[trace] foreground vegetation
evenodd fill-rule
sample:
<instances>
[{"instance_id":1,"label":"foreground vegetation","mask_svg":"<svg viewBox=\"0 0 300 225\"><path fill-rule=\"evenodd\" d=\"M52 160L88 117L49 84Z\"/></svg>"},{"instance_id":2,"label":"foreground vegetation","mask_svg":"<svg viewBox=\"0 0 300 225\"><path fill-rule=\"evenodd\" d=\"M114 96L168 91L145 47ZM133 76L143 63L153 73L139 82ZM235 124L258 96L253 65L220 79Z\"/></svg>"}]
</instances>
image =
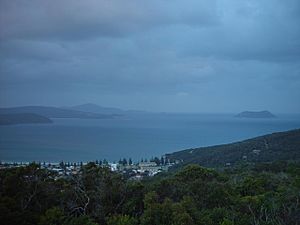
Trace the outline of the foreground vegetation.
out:
<instances>
[{"instance_id":1,"label":"foreground vegetation","mask_svg":"<svg viewBox=\"0 0 300 225\"><path fill-rule=\"evenodd\" d=\"M104 167L90 163L83 167L81 173L68 179L55 180L55 174L46 170L40 169L38 165L34 164L24 167L0 170L0 221L8 225L23 224L60 225L92 225L97 224L106 225L187 225L192 224L215 225L249 225L268 225L279 224L292 225L299 224L300 218L300 163L272 162L253 165L242 164L234 168L218 171L201 167L197 165L190 165L174 173L163 174L147 180L139 181L130 181Z\"/></svg>"}]
</instances>

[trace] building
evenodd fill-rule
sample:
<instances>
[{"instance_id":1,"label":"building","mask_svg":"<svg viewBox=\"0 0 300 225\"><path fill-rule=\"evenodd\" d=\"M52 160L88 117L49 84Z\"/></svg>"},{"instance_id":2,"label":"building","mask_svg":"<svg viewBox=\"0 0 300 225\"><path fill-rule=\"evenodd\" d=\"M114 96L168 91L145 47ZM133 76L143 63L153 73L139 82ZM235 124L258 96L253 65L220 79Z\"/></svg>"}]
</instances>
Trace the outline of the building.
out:
<instances>
[{"instance_id":1,"label":"building","mask_svg":"<svg viewBox=\"0 0 300 225\"><path fill-rule=\"evenodd\" d=\"M262 150L257 149L253 149L253 151L252 152L257 155L259 155L261 151Z\"/></svg>"},{"instance_id":2,"label":"building","mask_svg":"<svg viewBox=\"0 0 300 225\"><path fill-rule=\"evenodd\" d=\"M162 170L161 166L159 166L154 162L140 162L139 165L140 171L144 172L145 171L151 172L152 173L156 173Z\"/></svg>"}]
</instances>

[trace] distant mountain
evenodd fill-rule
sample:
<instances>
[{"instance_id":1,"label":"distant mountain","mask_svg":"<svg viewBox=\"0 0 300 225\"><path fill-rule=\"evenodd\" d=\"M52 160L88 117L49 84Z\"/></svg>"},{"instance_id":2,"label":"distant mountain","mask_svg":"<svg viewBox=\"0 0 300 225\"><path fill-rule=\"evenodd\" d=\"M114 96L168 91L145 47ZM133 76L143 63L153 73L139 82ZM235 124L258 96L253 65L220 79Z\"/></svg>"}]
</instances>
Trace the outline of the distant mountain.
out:
<instances>
[{"instance_id":1,"label":"distant mountain","mask_svg":"<svg viewBox=\"0 0 300 225\"><path fill-rule=\"evenodd\" d=\"M89 103L85 104L68 107L64 107L64 108L81 111L86 112L98 113L105 114L123 114L124 112L124 110L117 108L107 107L103 107L95 104Z\"/></svg>"},{"instance_id":2,"label":"distant mountain","mask_svg":"<svg viewBox=\"0 0 300 225\"><path fill-rule=\"evenodd\" d=\"M106 114L121 115L136 114L149 113L144 111L138 110L124 110L119 108L109 107L105 107L90 103L88 103L86 104L79 105L68 107L64 107L62 108L76 110L87 112L97 113Z\"/></svg>"},{"instance_id":3,"label":"distant mountain","mask_svg":"<svg viewBox=\"0 0 300 225\"><path fill-rule=\"evenodd\" d=\"M266 111L246 111L242 112L236 115L236 117L243 118L273 118L276 116L271 113L272 112Z\"/></svg>"},{"instance_id":4,"label":"distant mountain","mask_svg":"<svg viewBox=\"0 0 300 225\"><path fill-rule=\"evenodd\" d=\"M35 106L25 106L21 107L5 108L0 108L0 114L6 114L27 113L32 113L44 116L50 118L74 118L93 119L97 119L114 118L114 116L112 115L103 114L86 112L78 111L79 110L64 109L55 107Z\"/></svg>"},{"instance_id":5,"label":"distant mountain","mask_svg":"<svg viewBox=\"0 0 300 225\"><path fill-rule=\"evenodd\" d=\"M15 114L0 114L0 125L5 125L24 124L28 124L45 123L52 123L53 121L46 117L39 115L31 113L19 113Z\"/></svg>"},{"instance_id":6,"label":"distant mountain","mask_svg":"<svg viewBox=\"0 0 300 225\"><path fill-rule=\"evenodd\" d=\"M248 162L268 162L276 160L296 160L300 161L300 129L284 132L274 133L243 141L230 144L219 145L215 146L190 149L167 154L167 158L174 160L180 160L182 165L193 163L199 164L204 166L213 167L223 166L227 163L234 164L240 161L244 160Z\"/></svg>"}]
</instances>

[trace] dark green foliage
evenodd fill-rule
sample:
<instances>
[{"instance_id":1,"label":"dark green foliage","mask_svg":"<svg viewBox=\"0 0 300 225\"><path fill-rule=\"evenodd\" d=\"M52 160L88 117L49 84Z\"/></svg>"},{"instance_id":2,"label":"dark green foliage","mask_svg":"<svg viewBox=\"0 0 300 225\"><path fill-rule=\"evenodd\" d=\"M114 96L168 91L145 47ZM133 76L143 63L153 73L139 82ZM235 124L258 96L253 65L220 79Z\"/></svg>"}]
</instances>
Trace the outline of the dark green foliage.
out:
<instances>
[{"instance_id":1,"label":"dark green foliage","mask_svg":"<svg viewBox=\"0 0 300 225\"><path fill-rule=\"evenodd\" d=\"M92 219L87 216L82 216L78 217L73 217L68 220L67 220L61 225L98 225L98 223L95 223Z\"/></svg>"},{"instance_id":2,"label":"dark green foliage","mask_svg":"<svg viewBox=\"0 0 300 225\"><path fill-rule=\"evenodd\" d=\"M138 225L138 220L134 218L127 215L117 215L113 216L109 218L108 219L107 224L110 225Z\"/></svg>"},{"instance_id":3,"label":"dark green foliage","mask_svg":"<svg viewBox=\"0 0 300 225\"><path fill-rule=\"evenodd\" d=\"M199 164L208 167L222 167L228 163L231 165L235 165L241 162L247 163L270 162L282 160L287 161L287 160L300 161L300 153L299 149L300 143L300 129L285 132L275 133L235 143L215 146L184 150L167 155L168 159L173 160L178 160L182 162L179 166L187 165L193 163ZM269 170L281 170L281 165L275 165Z\"/></svg>"},{"instance_id":4,"label":"dark green foliage","mask_svg":"<svg viewBox=\"0 0 300 225\"><path fill-rule=\"evenodd\" d=\"M78 176L74 176L70 183L70 187L66 190L65 199L65 203L68 211L72 214L78 216L85 215L87 214L93 217L98 222L104 223L107 216L113 213L118 213L122 211L122 204L125 198L125 182L120 175L117 174L110 171L108 167L100 167L93 163L90 163L82 168L82 174Z\"/></svg>"},{"instance_id":5,"label":"dark green foliage","mask_svg":"<svg viewBox=\"0 0 300 225\"><path fill-rule=\"evenodd\" d=\"M143 201L144 197L145 189L143 184L139 182L127 182L125 188L124 198L122 200L122 213L126 215L130 215L136 217L138 217L142 215L144 207L144 205Z\"/></svg>"},{"instance_id":6,"label":"dark green foliage","mask_svg":"<svg viewBox=\"0 0 300 225\"><path fill-rule=\"evenodd\" d=\"M52 208L51 208L45 212L45 214L41 216L40 221L40 225L58 225L63 224L66 219L66 216L65 216L63 211L60 209L56 207Z\"/></svg>"},{"instance_id":7,"label":"dark green foliage","mask_svg":"<svg viewBox=\"0 0 300 225\"><path fill-rule=\"evenodd\" d=\"M175 173L170 173L152 178L142 182L125 180L121 175L110 171L106 166L101 167L93 162L83 166L79 174L71 176L67 179L56 179L54 174L42 169L35 164L20 168L0 170L0 222L9 225L36 225L137 225L258 225L296 225L300 218L300 184L300 163L276 162L251 165L242 165L238 167L217 172L216 170L204 168L198 165L190 165Z\"/></svg>"},{"instance_id":8,"label":"dark green foliage","mask_svg":"<svg viewBox=\"0 0 300 225\"><path fill-rule=\"evenodd\" d=\"M0 195L0 207L2 209L0 216L0 221L7 221L6 224L34 224L35 222L44 211L56 205L59 205L59 201L61 193L61 182L54 182L54 175L44 170L41 170L38 165L32 163L31 165L11 170L5 170L0 172L0 180L1 184Z\"/></svg>"}]
</instances>

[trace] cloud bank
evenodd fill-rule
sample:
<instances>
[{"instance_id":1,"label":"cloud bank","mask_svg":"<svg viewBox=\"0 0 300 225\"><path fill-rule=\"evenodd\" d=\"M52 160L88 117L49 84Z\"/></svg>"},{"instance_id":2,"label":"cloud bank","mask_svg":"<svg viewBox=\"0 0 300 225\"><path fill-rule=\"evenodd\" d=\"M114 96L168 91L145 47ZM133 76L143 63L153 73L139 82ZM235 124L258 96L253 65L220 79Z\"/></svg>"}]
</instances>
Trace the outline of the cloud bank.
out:
<instances>
[{"instance_id":1,"label":"cloud bank","mask_svg":"<svg viewBox=\"0 0 300 225\"><path fill-rule=\"evenodd\" d=\"M0 104L4 106L31 104L66 105L88 102L93 102L104 105L157 111L216 112L233 112L247 109L254 110L267 109L279 112L300 112L300 106L297 102L300 97L300 2L296 0L251 0L247 1L229 0L198 1L160 0L147 1L135 0L87 0L83 1L59 0L46 1L30 0L0 0Z\"/></svg>"}]
</instances>

